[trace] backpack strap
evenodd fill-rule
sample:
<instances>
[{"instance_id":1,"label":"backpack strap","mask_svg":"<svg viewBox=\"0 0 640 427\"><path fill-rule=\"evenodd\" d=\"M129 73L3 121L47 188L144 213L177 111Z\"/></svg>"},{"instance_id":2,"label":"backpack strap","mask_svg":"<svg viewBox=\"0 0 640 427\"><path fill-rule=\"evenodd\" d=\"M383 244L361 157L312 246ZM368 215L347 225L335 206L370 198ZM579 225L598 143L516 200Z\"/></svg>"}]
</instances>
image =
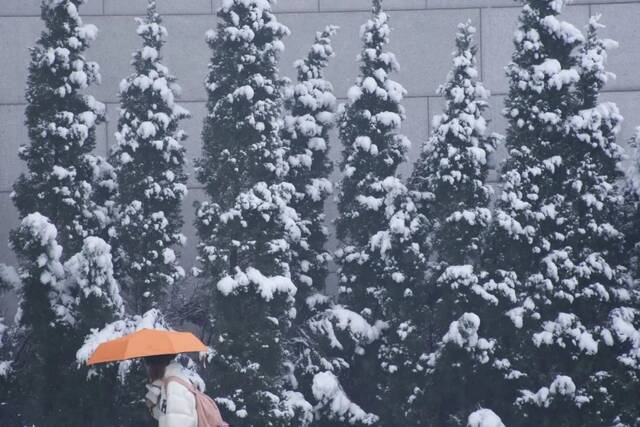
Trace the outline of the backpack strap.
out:
<instances>
[{"instance_id":1,"label":"backpack strap","mask_svg":"<svg viewBox=\"0 0 640 427\"><path fill-rule=\"evenodd\" d=\"M180 384L186 388L191 392L194 393L197 391L194 385L190 382L186 381L183 379L176 376L170 376L172 377L167 377L163 379L163 383L166 390L166 388L169 382L175 382L179 384Z\"/></svg>"}]
</instances>

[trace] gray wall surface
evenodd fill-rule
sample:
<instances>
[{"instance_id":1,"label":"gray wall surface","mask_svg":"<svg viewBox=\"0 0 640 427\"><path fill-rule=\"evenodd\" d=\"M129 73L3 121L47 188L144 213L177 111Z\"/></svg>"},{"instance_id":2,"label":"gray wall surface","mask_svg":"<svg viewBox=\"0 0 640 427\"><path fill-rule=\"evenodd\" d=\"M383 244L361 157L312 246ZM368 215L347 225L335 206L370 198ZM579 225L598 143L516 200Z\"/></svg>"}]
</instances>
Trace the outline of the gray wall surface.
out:
<instances>
[{"instance_id":1,"label":"gray wall surface","mask_svg":"<svg viewBox=\"0 0 640 427\"><path fill-rule=\"evenodd\" d=\"M514 0L385 0L384 4L390 15L393 31L389 50L396 54L402 68L394 78L407 88L409 95L405 102L408 118L402 131L414 142L411 157L415 159L421 143L428 136L432 115L439 113L441 102L435 91L447 76L457 23L469 20L478 28L479 61L481 77L492 94L492 131L503 132L505 122L500 113L507 85L503 69L510 59L512 51L512 35L517 23L518 5ZM24 124L24 94L29 46L33 45L43 27L39 14L39 0L0 0L0 263L14 264L15 259L7 244L9 231L18 224L18 216L9 196L12 184L24 166L17 156L18 145L27 143L27 133ZM295 77L292 62L306 53L316 31L328 24L340 25L340 30L334 41L336 56L328 67L327 77L333 82L337 96L343 100L357 73L356 55L360 49L359 28L369 15L370 0L279 0L275 9L280 20L291 28L292 35L285 40L286 49L281 62L281 74ZM215 11L221 0L159 0L159 7L170 35L164 51L165 63L178 78L183 90L181 102L194 116L183 124L190 136L186 143L190 159L199 156L201 126L205 111L205 94L203 83L210 52L204 41L205 32L216 25ZM99 129L98 152L106 154L113 139L118 113L118 82L131 72L129 54L140 45L133 18L144 13L146 0L89 0L80 10L85 22L98 25L99 36L87 53L87 59L99 61L103 83L90 91L107 105L107 122ZM640 121L640 0L576 0L566 8L563 18L582 29L592 14L602 14L606 28L602 35L619 41L621 47L610 55L609 68L618 78L608 84L604 99L617 102L626 120L619 141L624 144ZM183 252L183 264L189 269L194 263L196 238L193 227L193 200L204 199L204 192L193 177L190 182L190 193L184 207L188 245ZM331 140L335 160L340 154L339 141ZM329 219L336 218L335 204L329 203L327 207ZM405 177L411 165L405 165L403 171Z\"/></svg>"}]
</instances>

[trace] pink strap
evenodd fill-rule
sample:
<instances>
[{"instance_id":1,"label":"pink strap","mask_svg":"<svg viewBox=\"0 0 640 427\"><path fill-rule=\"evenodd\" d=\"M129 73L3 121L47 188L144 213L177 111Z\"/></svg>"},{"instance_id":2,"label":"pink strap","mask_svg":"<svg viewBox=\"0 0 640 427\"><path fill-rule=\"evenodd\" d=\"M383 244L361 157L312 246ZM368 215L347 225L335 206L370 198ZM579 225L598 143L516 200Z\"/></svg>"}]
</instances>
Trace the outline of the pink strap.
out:
<instances>
[{"instance_id":1,"label":"pink strap","mask_svg":"<svg viewBox=\"0 0 640 427\"><path fill-rule=\"evenodd\" d=\"M176 382L182 385L190 391L195 393L195 386L191 383L186 381L181 378L174 376L170 376L172 377L167 377L163 379L163 382L166 388L167 384L172 381Z\"/></svg>"}]
</instances>

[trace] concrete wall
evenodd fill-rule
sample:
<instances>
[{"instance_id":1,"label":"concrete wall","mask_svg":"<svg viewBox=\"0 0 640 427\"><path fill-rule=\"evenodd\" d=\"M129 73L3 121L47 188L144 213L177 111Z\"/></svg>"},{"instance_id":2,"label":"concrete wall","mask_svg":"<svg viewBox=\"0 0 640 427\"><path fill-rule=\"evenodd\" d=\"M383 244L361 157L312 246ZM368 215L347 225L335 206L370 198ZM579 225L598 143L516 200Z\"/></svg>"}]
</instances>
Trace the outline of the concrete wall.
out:
<instances>
[{"instance_id":1,"label":"concrete wall","mask_svg":"<svg viewBox=\"0 0 640 427\"><path fill-rule=\"evenodd\" d=\"M414 143L412 159L429 131L430 116L439 112L441 102L435 91L449 70L456 24L469 19L477 27L481 76L492 93L492 129L501 132L505 125L500 113L507 88L503 67L509 62L512 51L511 40L519 10L514 0L384 0L394 29L390 48L398 57L402 70L395 78L409 90L409 96L405 103L409 115L404 131ZM0 262L13 263L15 258L6 245L9 231L17 225L18 217L9 197L11 185L23 167L16 154L19 145L28 142L23 124L25 75L29 57L27 48L33 44L42 28L39 12L39 0L0 0ZM337 96L343 98L357 73L356 55L360 46L358 35L359 27L369 16L370 0L280 0L276 8L280 20L290 27L292 34L287 40L281 67L282 74L294 76L292 61L306 53L315 31L329 24L338 24L341 29L334 42L336 54L328 70L328 78L334 83ZM204 42L204 32L215 26L215 11L221 0L159 0L159 7L169 32L169 39L164 52L165 62L179 79L183 90L182 102L194 115L184 126L191 136L186 143L190 159L199 155L199 138L204 112L205 93L203 82L210 53ZM117 83L132 70L129 66L130 54L138 45L133 18L143 13L147 0L89 0L81 9L85 22L97 25L100 31L98 39L87 53L87 58L100 62L103 80L101 86L92 88L92 92L107 105L107 123L100 128L98 151L105 155L113 139L118 113ZM626 141L640 120L640 0L576 0L566 11L564 18L582 28L590 15L600 13L608 27L603 34L620 42L620 48L611 54L609 65L619 78L608 85L604 98L618 103L626 119L620 141ZM183 264L190 268L195 258L192 202L203 197L203 192L193 178L190 182L190 194L185 206L186 233L191 242L183 254ZM335 158L339 158L340 144L334 138L332 150ZM335 218L335 205L329 204L329 218ZM406 175L411 165L407 165L402 169Z\"/></svg>"}]
</instances>

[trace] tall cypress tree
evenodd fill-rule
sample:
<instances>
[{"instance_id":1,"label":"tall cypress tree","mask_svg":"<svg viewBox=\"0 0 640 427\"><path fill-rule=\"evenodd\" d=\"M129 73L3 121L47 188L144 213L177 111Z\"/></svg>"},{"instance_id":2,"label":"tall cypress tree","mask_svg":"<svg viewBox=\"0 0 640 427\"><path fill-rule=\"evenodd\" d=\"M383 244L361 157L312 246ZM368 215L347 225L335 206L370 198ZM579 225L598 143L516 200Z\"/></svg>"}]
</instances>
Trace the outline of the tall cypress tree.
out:
<instances>
[{"instance_id":1,"label":"tall cypress tree","mask_svg":"<svg viewBox=\"0 0 640 427\"><path fill-rule=\"evenodd\" d=\"M621 157L615 138L621 118L614 104L598 102L598 94L607 78L602 68L607 47L597 39L593 20L587 40L574 27L557 19L564 2L532 0L525 2L516 35L514 61L509 67L510 89L506 104L508 122L507 143L509 154L502 175L503 192L499 200L495 232L491 237L493 244L492 258L504 269L511 269L520 280L521 306L509 312L518 329L518 340L512 347L520 352L517 363L527 375L517 402L519 413L516 419L527 425L608 425L618 422L616 372L625 361L632 344L622 326L633 328L637 295L625 285L626 271L622 263L623 234L613 224L621 203L616 186L616 164Z\"/></svg>"},{"instance_id":2,"label":"tall cypress tree","mask_svg":"<svg viewBox=\"0 0 640 427\"><path fill-rule=\"evenodd\" d=\"M624 250L629 271L629 280L632 287L636 288L640 282L640 128L636 128L636 133L631 140L630 144L633 154L624 185L624 205L621 228L626 238ZM621 420L630 425L640 422L640 415L637 408L637 403L632 396L637 394L640 383L640 377L637 371L638 364L636 354L632 349L618 359L622 362L622 368L619 372L618 379L623 380L618 383L618 390L623 392L615 397L620 406ZM626 315L619 324L627 328L619 337L628 339L630 343L634 342L634 336L639 337L636 333L637 328L629 328L638 315L636 304L635 309L628 309L618 313Z\"/></svg>"},{"instance_id":3,"label":"tall cypress tree","mask_svg":"<svg viewBox=\"0 0 640 427\"><path fill-rule=\"evenodd\" d=\"M337 32L337 27L329 26L316 34L315 41L306 58L298 60L294 64L297 71L297 82L285 88L285 115L282 135L287 147L287 159L289 166L288 180L295 186L297 195L292 204L309 231L306 247L297 248L297 261L295 267L296 281L300 286L296 295L298 315L302 318L308 317L309 308L306 299L317 293L323 293L328 270L330 255L325 248L327 240L327 232L325 224L324 203L334 188L328 178L334 166L329 157L329 133L334 125L336 102L331 83L324 79L324 70L334 53L331 44L331 37Z\"/></svg>"},{"instance_id":4,"label":"tall cypress tree","mask_svg":"<svg viewBox=\"0 0 640 427\"><path fill-rule=\"evenodd\" d=\"M111 234L112 204L110 200L115 190L115 180L112 167L103 159L90 153L95 147L96 126L103 118L104 106L84 92L90 84L100 81L98 64L85 60L83 52L97 35L96 26L83 24L78 12L82 0L42 1L41 13L45 28L31 54L28 77L26 119L31 144L20 147L19 155L28 167L15 183L12 197L23 220L22 226L11 234L12 246L20 261L21 298L16 341L21 341L13 363L21 397L20 402L26 410L17 409L25 422L47 425L72 425L86 422L100 426L100 414L90 397L97 383L85 383L86 370L78 371L75 364L75 351L91 328L98 327L122 313L115 284L102 273L109 270L111 248L105 241Z\"/></svg>"},{"instance_id":5,"label":"tall cypress tree","mask_svg":"<svg viewBox=\"0 0 640 427\"><path fill-rule=\"evenodd\" d=\"M495 151L498 135L486 135L487 121L484 117L489 93L479 81L473 39L475 29L468 23L459 25L453 57L453 68L439 92L445 99L444 113L435 117L433 135L424 146L411 178L411 188L422 196L418 200L419 212L429 220L426 231L430 249L425 255L430 258L427 273L427 287L424 291L427 322L420 335L427 349L424 355L425 383L417 388L413 405L417 425L464 425L467 415L479 406L497 409L496 404L505 398L500 392L508 387L502 382L504 361L497 358L496 327L500 325L505 312L516 302L514 288L497 286L478 265L482 249L482 242L491 222L490 200L494 190L486 183L488 172L488 157Z\"/></svg>"},{"instance_id":6,"label":"tall cypress tree","mask_svg":"<svg viewBox=\"0 0 640 427\"><path fill-rule=\"evenodd\" d=\"M294 63L297 73L297 81L284 87L284 121L281 135L287 151L285 156L289 167L287 180L295 186L295 195L290 204L297 211L307 237L292 247L293 257L291 266L292 276L298 288L295 297L296 313L287 343L289 379L290 387L303 395L306 402L314 402L313 383L315 376L331 365L331 357L323 347L323 334L316 335L314 327L318 319L323 317L322 310L329 306L330 299L325 292L325 281L328 274L328 261L332 258L325 248L328 233L325 224L324 206L327 198L332 192L333 186L328 178L334 166L329 157L329 134L335 123L336 100L331 83L324 78L324 70L334 54L330 39L337 32L337 27L331 25L316 34L314 42L306 57Z\"/></svg>"},{"instance_id":7,"label":"tall cypress tree","mask_svg":"<svg viewBox=\"0 0 640 427\"><path fill-rule=\"evenodd\" d=\"M389 39L388 15L382 10L382 1L374 0L372 16L361 28L362 50L358 58L361 62L359 78L348 93L349 100L340 118L339 131L344 148L341 166L344 173L338 194L340 215L337 221L337 230L342 246L337 253L339 268L341 302L361 316L369 324L383 329L392 325L386 323L394 314L387 311L411 287L409 278L405 279L397 263L398 250L412 252L415 247L410 244L411 236L405 234L410 223L403 215L396 217L396 212L405 203L406 189L397 177L397 167L405 158L410 142L398 132L405 115L401 102L406 92L402 86L390 78L390 74L398 70L399 66L393 53L383 51ZM356 343L353 355L347 357L351 365L343 382L348 394L366 410L380 412L387 376L398 368L389 359L393 350L383 345L384 333L378 339L365 347ZM398 237L405 245L394 246L389 240ZM408 257L403 261L413 267L413 258ZM395 330L389 329L389 334L396 334ZM389 231L396 224L399 229Z\"/></svg>"},{"instance_id":8,"label":"tall cypress tree","mask_svg":"<svg viewBox=\"0 0 640 427\"><path fill-rule=\"evenodd\" d=\"M185 150L181 143L187 136L180 126L180 121L189 117L189 113L174 101L180 90L175 78L161 62L161 49L165 42L167 32L157 11L155 0L149 0L146 19L138 19L137 33L143 40L143 46L134 53L132 62L135 72L120 83L121 110L115 146L112 153L112 164L116 167L118 182L117 206L119 211L118 238L118 275L121 285L126 289L131 303L130 312L141 314L154 307L162 307L166 294L174 283L185 277L184 271L178 263L174 247L184 244L185 238L180 231L183 224L181 213L182 202L186 195Z\"/></svg>"},{"instance_id":9,"label":"tall cypress tree","mask_svg":"<svg viewBox=\"0 0 640 427\"><path fill-rule=\"evenodd\" d=\"M309 410L296 393L287 393L283 344L295 315L294 298L297 289L291 279L292 244L297 244L305 235L296 212L290 205L295 195L295 186L283 180L288 168L284 158L285 146L280 136L282 105L281 91L283 83L277 71L278 54L285 48L281 39L290 32L271 12L271 2L259 0L235 0L226 2L217 12L219 26L206 36L213 53L206 82L209 114L205 120L203 134L203 157L198 162L198 178L205 187L209 200L198 207L196 223L200 239L199 258L208 296L210 329L206 330L213 348L208 388L216 396L227 421L238 426L266 425L277 426L300 425L304 422L298 415Z\"/></svg>"},{"instance_id":10,"label":"tall cypress tree","mask_svg":"<svg viewBox=\"0 0 640 427\"><path fill-rule=\"evenodd\" d=\"M327 238L324 222L324 202L334 189L328 178L333 166L329 158L329 131L334 125L336 106L332 85L323 78L323 71L333 53L329 40L338 27L328 26L323 32L319 32L306 58L295 62L298 73L298 82L285 88L285 114L282 132L289 170L287 179L295 186L296 194L290 205L300 214L300 224L306 236L291 247L293 252L292 274L298 289L296 296L296 315L285 348L288 353L287 374L290 388L298 391L310 407L306 415L318 425L371 425L380 418L366 411L350 398L341 384L341 378L350 368L344 354L351 353L354 345L371 341L379 332L379 328L370 325L358 314L334 302L325 292L324 288L330 254L324 248Z\"/></svg>"},{"instance_id":11,"label":"tall cypress tree","mask_svg":"<svg viewBox=\"0 0 640 427\"><path fill-rule=\"evenodd\" d=\"M96 406L96 398L107 398L115 385L115 379L111 380L84 378L88 373L86 369L78 370L75 363L75 351L90 331L122 315L124 309L117 284L114 279L109 245L100 238L91 236L85 239L82 250L63 263L63 247L57 243L57 229L46 217L36 212L26 216L12 235L12 244L20 261L21 300L17 317L19 339L23 340L14 356L18 394L12 397L18 405L13 409L23 422L60 423L71 425L86 422L99 426L110 425L107 415L115 408L111 401ZM43 388L34 392L34 386Z\"/></svg>"},{"instance_id":12,"label":"tall cypress tree","mask_svg":"<svg viewBox=\"0 0 640 427\"><path fill-rule=\"evenodd\" d=\"M524 2L514 40L515 51L512 63L506 68L509 79L509 94L506 100L504 113L508 121L506 140L508 155L501 172L500 182L501 192L496 204L496 208L483 259L483 266L492 273L491 280L499 284L514 284L519 303L507 313L512 321L505 320L504 328L513 328L516 335L506 342L509 360L516 369L521 369L520 381L537 373L527 365L531 336L528 332L534 317L525 314L534 304L530 296L534 287L529 281L538 279L552 240L558 237L555 233L555 208L561 203L564 177L558 165L566 134L564 125L576 106L576 97L573 89L580 76L574 68L576 60L570 53L583 41L582 34L571 25L557 20L564 2L532 0ZM527 422L513 407L510 413L499 413L508 425ZM518 384L519 389L526 384Z\"/></svg>"},{"instance_id":13,"label":"tall cypress tree","mask_svg":"<svg viewBox=\"0 0 640 427\"><path fill-rule=\"evenodd\" d=\"M627 239L626 241L625 252L631 255L629 258L629 268L632 276L636 281L636 285L640 279L640 175L640 127L637 127L634 135L628 143L632 151L631 163L626 172L626 178L624 186L624 197L625 203L622 220L624 232Z\"/></svg>"},{"instance_id":14,"label":"tall cypress tree","mask_svg":"<svg viewBox=\"0 0 640 427\"><path fill-rule=\"evenodd\" d=\"M59 242L69 255L81 250L84 238L92 235L106 237L111 214L108 201L114 189L113 169L102 159L91 154L95 147L96 125L103 121L104 105L82 92L91 84L100 80L98 63L85 60L83 52L97 35L97 28L91 24L83 25L77 9L85 0L65 0L56 2L42 1L42 15L46 29L32 49L27 81L26 123L29 133L30 144L20 148L19 156L27 165L27 171L21 175L15 184L12 196L22 218L32 212L39 212L48 217L59 231Z\"/></svg>"}]
</instances>

